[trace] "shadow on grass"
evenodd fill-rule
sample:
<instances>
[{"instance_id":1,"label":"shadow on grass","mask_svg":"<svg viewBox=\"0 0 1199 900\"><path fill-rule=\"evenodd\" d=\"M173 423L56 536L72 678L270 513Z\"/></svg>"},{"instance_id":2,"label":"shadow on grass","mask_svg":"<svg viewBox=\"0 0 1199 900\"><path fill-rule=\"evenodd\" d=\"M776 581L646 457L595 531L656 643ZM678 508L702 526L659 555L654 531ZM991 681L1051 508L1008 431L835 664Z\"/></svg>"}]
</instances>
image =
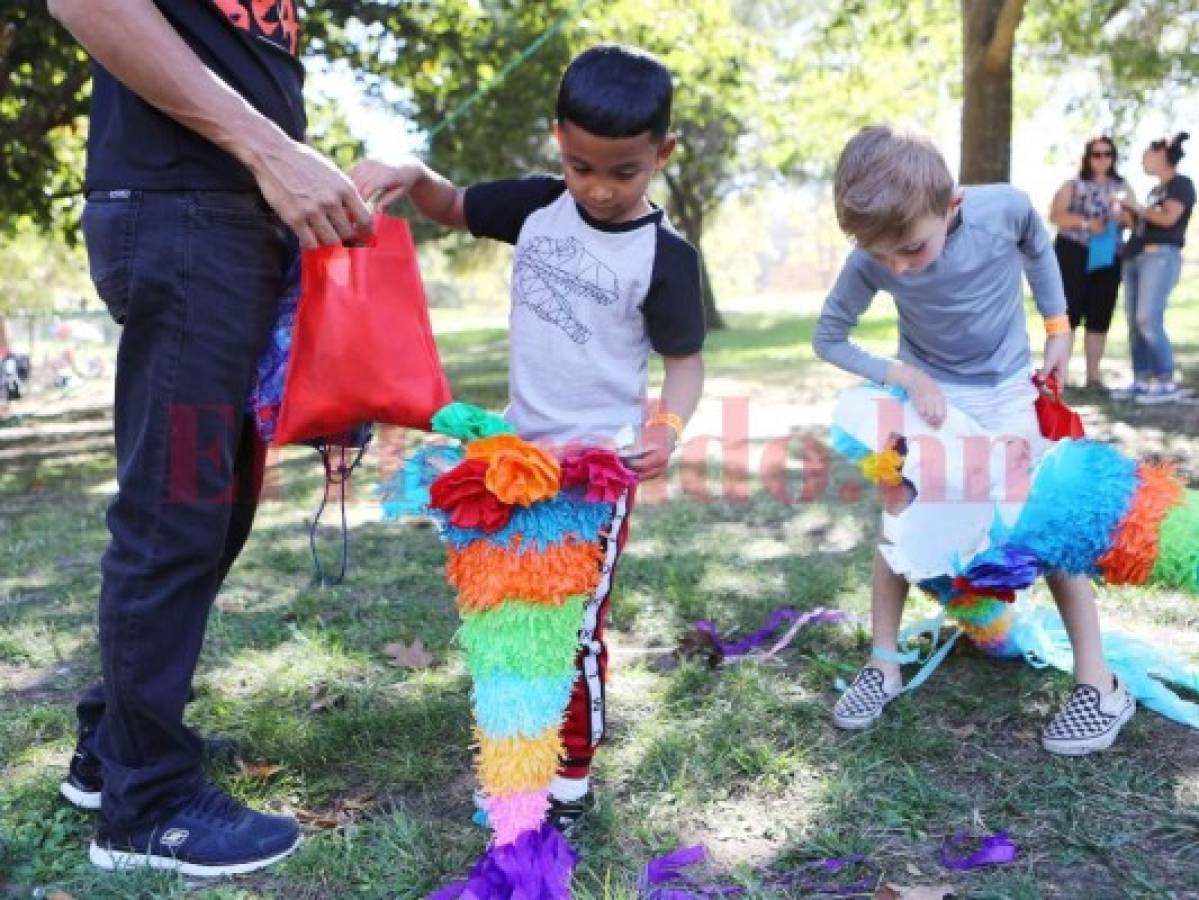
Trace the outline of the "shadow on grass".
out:
<instances>
[{"instance_id":1,"label":"shadow on grass","mask_svg":"<svg viewBox=\"0 0 1199 900\"><path fill-rule=\"evenodd\" d=\"M1192 439L1199 436L1199 343L1176 344L1175 350L1178 363L1178 382L1191 393L1181 402L1156 405L1142 405L1128 400L1118 401L1107 399L1100 405L1105 419L1123 423L1138 429L1155 429L1164 433ZM1199 468L1191 475L1199 479Z\"/></svg>"},{"instance_id":2,"label":"shadow on grass","mask_svg":"<svg viewBox=\"0 0 1199 900\"><path fill-rule=\"evenodd\" d=\"M753 871L855 852L870 853L897 884L953 883L969 897L1186 896L1199 893L1196 859L1199 750L1192 733L1142 711L1109 754L1079 761L1049 758L1039 749L1039 728L1066 694L1070 678L956 652L928 685L894 703L878 727L863 734L839 734L827 722L833 677L850 675L868 649L865 636L850 629L824 627L802 632L775 664L730 664L717 671L659 653L613 667L609 743L597 758L601 808L582 836L577 898L634 898L640 868L655 855L702 840L718 855L722 883L740 881L758 898L787 896L754 883ZM486 836L471 826L470 723L466 680L451 638L456 622L437 537L430 529L369 523L352 528L350 580L338 587L313 587L304 518L322 478L313 456L296 450L281 459L280 506L266 512L213 611L191 719L201 730L238 737L246 756L283 767L266 778L222 776L237 794L259 805L335 815L350 811L353 822L334 830L310 829L300 854L269 874L205 890L205 897L419 897L470 867ZM35 499L0 498L6 528L0 550L0 652L7 668L41 671L40 694L0 695L0 829L6 842L0 862L21 884L57 884L83 898L195 896L183 881L166 876L98 877L84 862L89 817L61 806L55 791L71 743L73 690L95 671L93 616L105 499L81 492L112 477L88 471ZM757 493L746 504L675 502L639 508L612 604L615 647L669 650L698 618L711 618L726 635L752 632L777 605L866 610L875 511L871 503L783 505ZM782 358L804 360L812 319L736 317L737 329L712 336L712 353L767 376ZM502 331L459 334L443 346L457 393L465 400L499 406L504 390ZM935 859L940 839L955 830L1010 830L1023 849L1020 863L1009 868L953 876ZM382 647L418 637L434 654L428 671L390 667Z\"/></svg>"}]
</instances>

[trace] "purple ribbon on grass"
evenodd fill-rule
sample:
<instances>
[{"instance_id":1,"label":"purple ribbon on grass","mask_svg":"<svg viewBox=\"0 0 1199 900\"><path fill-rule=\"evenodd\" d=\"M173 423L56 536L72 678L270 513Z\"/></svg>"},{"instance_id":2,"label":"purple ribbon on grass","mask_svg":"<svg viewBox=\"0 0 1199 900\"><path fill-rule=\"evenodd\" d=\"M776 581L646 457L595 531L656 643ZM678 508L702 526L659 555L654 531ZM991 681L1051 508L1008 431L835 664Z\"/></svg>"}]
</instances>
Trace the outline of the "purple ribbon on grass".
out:
<instances>
[{"instance_id":1,"label":"purple ribbon on grass","mask_svg":"<svg viewBox=\"0 0 1199 900\"><path fill-rule=\"evenodd\" d=\"M673 851L650 861L645 867L640 884L640 889L645 900L708 900L721 897L736 896L742 893L742 889L734 885L702 885L687 876L682 870L705 860L706 852L703 846L698 845Z\"/></svg>"},{"instance_id":2,"label":"purple ribbon on grass","mask_svg":"<svg viewBox=\"0 0 1199 900\"><path fill-rule=\"evenodd\" d=\"M983 866L1007 864L1015 861L1018 854L1018 847L1005 831L1001 831L980 839L962 832L946 837L941 848L941 862L948 868L955 871L964 871Z\"/></svg>"},{"instance_id":3,"label":"purple ribbon on grass","mask_svg":"<svg viewBox=\"0 0 1199 900\"><path fill-rule=\"evenodd\" d=\"M697 621L694 625L695 629L709 638L716 649L725 657L731 657L743 655L767 642L786 622L793 622L801 627L813 623L826 623L846 621L849 617L845 612L820 608L803 613L789 608L778 608L771 613L765 625L757 631L739 640L727 641L720 637L713 622L706 620Z\"/></svg>"},{"instance_id":4,"label":"purple ribbon on grass","mask_svg":"<svg viewBox=\"0 0 1199 900\"><path fill-rule=\"evenodd\" d=\"M767 872L760 875L762 886L798 890L810 895L848 896L874 891L880 878L878 867L864 855L852 855L842 858L822 859L806 863L787 873ZM743 895L744 889L735 885L705 885L686 875L682 869L704 862L707 854L703 846L698 845L671 852L655 859L646 865L640 884L641 895L646 900L712 900ZM854 882L838 882L835 877L860 866L867 872Z\"/></svg>"}]
</instances>

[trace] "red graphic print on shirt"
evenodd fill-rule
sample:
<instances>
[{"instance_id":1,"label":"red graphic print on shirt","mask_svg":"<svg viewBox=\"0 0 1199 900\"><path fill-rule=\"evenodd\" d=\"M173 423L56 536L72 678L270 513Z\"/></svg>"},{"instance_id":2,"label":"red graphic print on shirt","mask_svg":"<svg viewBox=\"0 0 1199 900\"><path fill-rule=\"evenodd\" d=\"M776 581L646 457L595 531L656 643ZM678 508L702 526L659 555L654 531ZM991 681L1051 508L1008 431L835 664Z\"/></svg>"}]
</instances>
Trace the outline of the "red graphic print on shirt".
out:
<instances>
[{"instance_id":1,"label":"red graphic print on shirt","mask_svg":"<svg viewBox=\"0 0 1199 900\"><path fill-rule=\"evenodd\" d=\"M262 37L294 54L298 52L299 36L299 26L294 0L212 0L216 5L236 27Z\"/></svg>"}]
</instances>

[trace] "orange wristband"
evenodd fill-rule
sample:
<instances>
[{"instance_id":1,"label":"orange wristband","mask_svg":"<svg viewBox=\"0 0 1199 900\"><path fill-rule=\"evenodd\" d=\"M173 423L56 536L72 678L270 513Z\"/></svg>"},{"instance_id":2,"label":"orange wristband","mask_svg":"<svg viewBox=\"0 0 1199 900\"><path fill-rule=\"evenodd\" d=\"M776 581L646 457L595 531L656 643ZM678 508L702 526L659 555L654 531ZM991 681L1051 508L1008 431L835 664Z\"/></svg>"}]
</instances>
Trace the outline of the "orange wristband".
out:
<instances>
[{"instance_id":1,"label":"orange wristband","mask_svg":"<svg viewBox=\"0 0 1199 900\"><path fill-rule=\"evenodd\" d=\"M650 417L647 422L647 426L655 426L660 425L668 427L674 432L676 441L680 440L685 425L684 420L677 414L666 412L659 412Z\"/></svg>"},{"instance_id":2,"label":"orange wristband","mask_svg":"<svg viewBox=\"0 0 1199 900\"><path fill-rule=\"evenodd\" d=\"M1056 336L1070 333L1071 328L1068 315L1063 314L1044 318L1044 323L1045 331L1048 336Z\"/></svg>"}]
</instances>

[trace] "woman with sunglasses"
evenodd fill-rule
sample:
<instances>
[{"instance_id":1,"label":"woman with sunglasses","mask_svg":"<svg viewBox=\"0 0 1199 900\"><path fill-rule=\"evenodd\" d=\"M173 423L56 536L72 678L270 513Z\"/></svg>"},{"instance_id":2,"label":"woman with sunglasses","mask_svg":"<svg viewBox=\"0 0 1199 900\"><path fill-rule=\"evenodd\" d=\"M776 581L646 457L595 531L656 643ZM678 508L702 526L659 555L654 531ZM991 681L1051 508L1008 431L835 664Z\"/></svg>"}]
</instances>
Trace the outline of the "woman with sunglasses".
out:
<instances>
[{"instance_id":1,"label":"woman with sunglasses","mask_svg":"<svg viewBox=\"0 0 1199 900\"><path fill-rule=\"evenodd\" d=\"M1054 247L1063 278L1072 335L1081 324L1085 329L1086 388L1102 390L1100 366L1121 280L1121 264L1117 249L1119 234L1119 196L1127 190L1127 184L1117 171L1117 152L1113 141L1104 135L1087 140L1077 178L1065 182L1054 196L1048 219L1059 228Z\"/></svg>"},{"instance_id":2,"label":"woman with sunglasses","mask_svg":"<svg viewBox=\"0 0 1199 900\"><path fill-rule=\"evenodd\" d=\"M1124 253L1124 285L1134 376L1132 387L1122 393L1139 403L1150 404L1169 402L1178 398L1180 391L1174 379L1174 363L1172 347L1164 326L1164 315L1168 299L1180 276L1186 231L1196 199L1195 187L1189 177L1177 173L1176 167L1184 155L1182 144L1190 136L1183 132L1172 137L1153 141L1144 152L1142 161L1145 172L1158 178L1158 183L1152 190L1143 206L1131 198L1125 200L1126 222L1134 229Z\"/></svg>"}]
</instances>

